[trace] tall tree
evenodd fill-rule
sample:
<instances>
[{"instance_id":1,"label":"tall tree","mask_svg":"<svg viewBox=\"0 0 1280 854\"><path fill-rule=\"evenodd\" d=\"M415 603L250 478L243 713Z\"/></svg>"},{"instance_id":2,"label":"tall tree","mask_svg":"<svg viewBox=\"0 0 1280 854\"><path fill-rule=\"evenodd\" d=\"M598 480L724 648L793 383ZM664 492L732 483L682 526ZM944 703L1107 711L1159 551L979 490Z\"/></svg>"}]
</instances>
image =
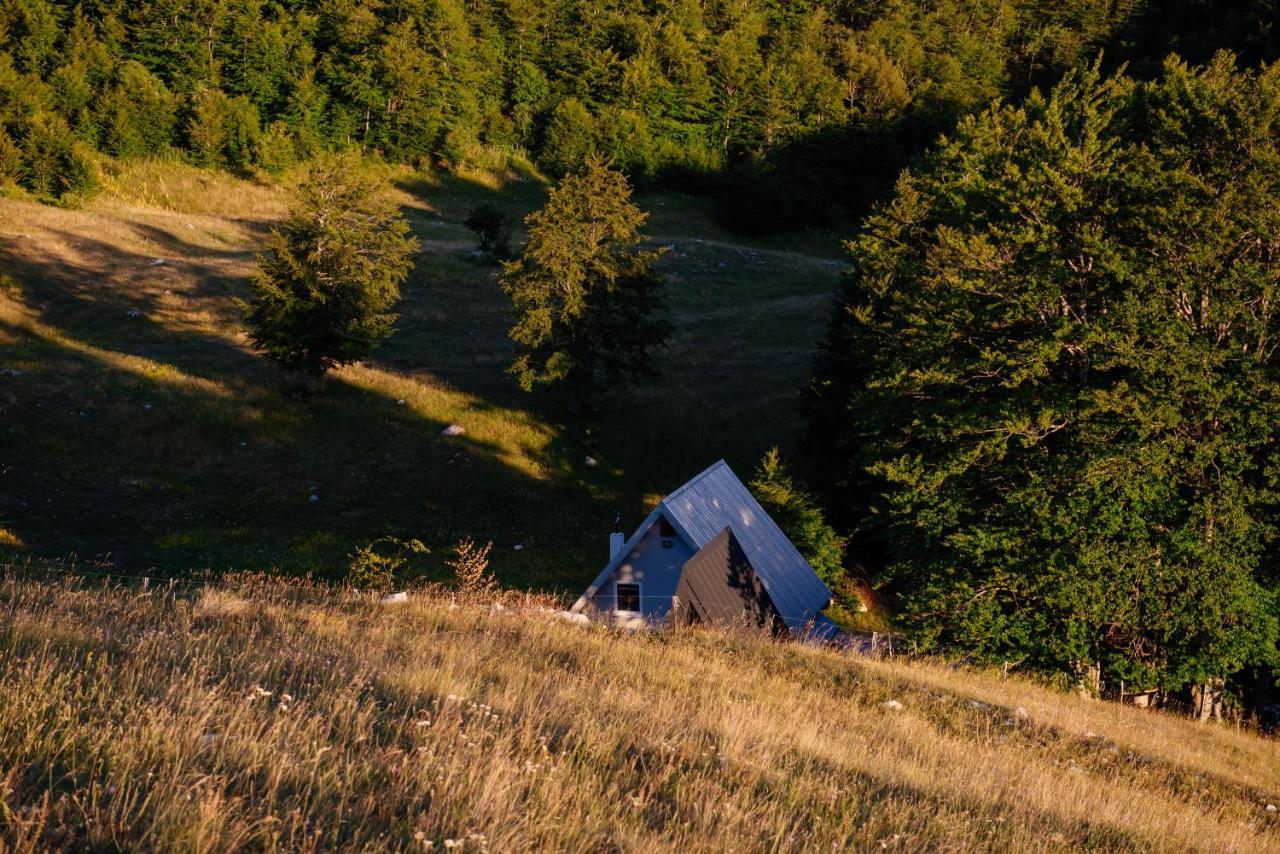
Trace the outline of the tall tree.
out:
<instances>
[{"instance_id":1,"label":"tall tree","mask_svg":"<svg viewBox=\"0 0 1280 854\"><path fill-rule=\"evenodd\" d=\"M505 264L501 284L512 300L517 320L509 333L521 349L510 370L523 388L564 383L582 400L598 388L600 378L625 379L654 375L654 354L665 345L668 334L662 291L665 279L653 269L662 250L641 248L641 228L647 216L631 200L631 189L625 176L597 157L590 157L579 172L569 175L551 193L545 207L527 217L528 241L521 258Z\"/></svg>"},{"instance_id":2,"label":"tall tree","mask_svg":"<svg viewBox=\"0 0 1280 854\"><path fill-rule=\"evenodd\" d=\"M410 270L416 249L408 224L382 186L360 173L358 161L351 157L325 157L318 160L301 186L288 218L271 232L267 253L260 257L249 303L243 305L252 343L270 360L287 369L305 372L313 391L319 388L328 369L361 359L392 332L395 316L391 311L400 298L400 288Z\"/></svg>"},{"instance_id":3,"label":"tall tree","mask_svg":"<svg viewBox=\"0 0 1280 854\"><path fill-rule=\"evenodd\" d=\"M846 505L867 513L889 542L887 578L927 644L957 646L983 657L1174 688L1224 675L1276 656L1276 577L1270 570L1279 474L1271 461L1280 441L1280 215L1273 202L1280 190L1280 69L1240 74L1225 55L1200 72L1171 61L1159 82L1143 84L1093 71L1071 75L1050 93L970 119L899 182L895 198L873 216L851 248L853 260L810 394L815 439Z\"/></svg>"}]
</instances>

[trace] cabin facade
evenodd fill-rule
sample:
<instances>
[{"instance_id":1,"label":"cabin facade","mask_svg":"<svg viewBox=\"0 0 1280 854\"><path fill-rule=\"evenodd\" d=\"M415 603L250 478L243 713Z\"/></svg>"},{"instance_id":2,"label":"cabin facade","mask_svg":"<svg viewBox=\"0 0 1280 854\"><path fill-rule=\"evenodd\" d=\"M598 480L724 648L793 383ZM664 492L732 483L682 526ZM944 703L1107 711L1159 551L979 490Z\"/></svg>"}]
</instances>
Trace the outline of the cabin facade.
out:
<instances>
[{"instance_id":1,"label":"cabin facade","mask_svg":"<svg viewBox=\"0 0 1280 854\"><path fill-rule=\"evenodd\" d=\"M610 539L610 560L571 610L594 615L615 626L631 628L693 622L748 625L777 633L821 638L835 634L837 628L820 614L830 601L829 589L722 459L664 498L628 539L616 532Z\"/></svg>"}]
</instances>

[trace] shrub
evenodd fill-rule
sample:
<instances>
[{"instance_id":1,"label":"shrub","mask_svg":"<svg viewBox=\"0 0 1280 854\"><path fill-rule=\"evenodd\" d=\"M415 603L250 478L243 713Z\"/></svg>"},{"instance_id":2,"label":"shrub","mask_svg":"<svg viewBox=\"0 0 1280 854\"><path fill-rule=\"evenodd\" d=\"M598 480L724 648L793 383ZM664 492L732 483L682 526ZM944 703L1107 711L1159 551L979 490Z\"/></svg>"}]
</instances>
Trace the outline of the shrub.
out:
<instances>
[{"instance_id":1,"label":"shrub","mask_svg":"<svg viewBox=\"0 0 1280 854\"><path fill-rule=\"evenodd\" d=\"M496 257L504 257L510 253L509 245L512 229L510 218L502 211L489 205L480 205L472 210L464 223L477 237L480 250Z\"/></svg>"},{"instance_id":2,"label":"shrub","mask_svg":"<svg viewBox=\"0 0 1280 854\"><path fill-rule=\"evenodd\" d=\"M459 541L454 547L454 557L446 560L446 564L452 569L460 591L465 595L472 597L479 597L492 594L498 585L488 570L489 558L493 543L489 542L482 546L477 546L470 538Z\"/></svg>"},{"instance_id":3,"label":"shrub","mask_svg":"<svg viewBox=\"0 0 1280 854\"><path fill-rule=\"evenodd\" d=\"M417 539L404 540L388 536L358 548L351 556L346 581L356 589L386 592L408 579L404 571L412 555L429 553L427 547Z\"/></svg>"}]
</instances>

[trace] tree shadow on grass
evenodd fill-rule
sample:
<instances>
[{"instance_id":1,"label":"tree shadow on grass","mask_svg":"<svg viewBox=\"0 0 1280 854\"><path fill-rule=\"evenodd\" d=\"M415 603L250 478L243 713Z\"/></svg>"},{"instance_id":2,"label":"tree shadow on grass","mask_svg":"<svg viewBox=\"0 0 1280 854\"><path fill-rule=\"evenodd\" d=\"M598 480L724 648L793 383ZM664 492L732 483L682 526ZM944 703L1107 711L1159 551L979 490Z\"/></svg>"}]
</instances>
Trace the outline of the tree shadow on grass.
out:
<instances>
[{"instance_id":1,"label":"tree shadow on grass","mask_svg":"<svg viewBox=\"0 0 1280 854\"><path fill-rule=\"evenodd\" d=\"M227 329L235 313L226 297L243 289L239 250L176 260L195 281L191 290L203 295L207 279L219 277L217 306L195 323L160 284L122 281L121 271L147 270L150 257L89 238L63 235L76 243L76 261L35 255L0 242L0 255L23 288L22 306L0 314L0 329L19 342L6 355L23 367L21 376L4 378L6 490L0 491L0 517L38 554L116 555L129 565L177 569L280 568L293 572L340 573L353 548L387 534L419 537L430 545L437 570L450 544L464 536L496 541L494 569L509 586L572 589L596 568L575 562L576 526L558 521L558 508L575 501L559 482L511 462L513 442L483 438L484 429L446 438L440 432L449 422L411 399L422 384L372 366L337 373L321 397L306 401L293 394L281 374L246 349ZM521 414L461 390L444 387L426 390L434 407L494 422L520 422Z\"/></svg>"}]
</instances>

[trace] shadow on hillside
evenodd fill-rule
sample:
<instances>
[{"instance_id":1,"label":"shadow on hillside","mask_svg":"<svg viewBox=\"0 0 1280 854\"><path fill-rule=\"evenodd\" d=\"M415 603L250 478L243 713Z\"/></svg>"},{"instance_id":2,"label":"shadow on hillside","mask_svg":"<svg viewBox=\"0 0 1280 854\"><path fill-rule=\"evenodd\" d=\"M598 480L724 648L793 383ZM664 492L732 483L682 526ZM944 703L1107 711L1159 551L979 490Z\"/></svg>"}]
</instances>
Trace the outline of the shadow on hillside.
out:
<instances>
[{"instance_id":1,"label":"shadow on hillside","mask_svg":"<svg viewBox=\"0 0 1280 854\"><path fill-rule=\"evenodd\" d=\"M391 393L354 385L336 375L320 398L304 401L280 373L226 335L182 319L163 283L153 281L152 257L78 235L57 235L75 246L79 261L34 255L12 241L0 242L0 258L21 284L36 323L0 322L19 342L11 355L31 368L4 383L3 407L23 414L6 429L9 469L0 499L0 518L35 551L48 556L116 556L131 567L283 568L294 572L338 573L356 546L389 534L426 540L438 569L451 543L463 537L495 541L494 569L508 585L571 589L596 570L595 561L577 566L577 525L561 526L547 515L576 501L578 519L591 516L578 489L513 468L507 447L467 435L443 437L444 422L399 404ZM214 251L162 232L149 237L195 280L194 297L208 304L214 329L232 322L236 312L226 297L244 293L244 251ZM459 390L466 411L504 416L508 406Z\"/></svg>"}]
</instances>

